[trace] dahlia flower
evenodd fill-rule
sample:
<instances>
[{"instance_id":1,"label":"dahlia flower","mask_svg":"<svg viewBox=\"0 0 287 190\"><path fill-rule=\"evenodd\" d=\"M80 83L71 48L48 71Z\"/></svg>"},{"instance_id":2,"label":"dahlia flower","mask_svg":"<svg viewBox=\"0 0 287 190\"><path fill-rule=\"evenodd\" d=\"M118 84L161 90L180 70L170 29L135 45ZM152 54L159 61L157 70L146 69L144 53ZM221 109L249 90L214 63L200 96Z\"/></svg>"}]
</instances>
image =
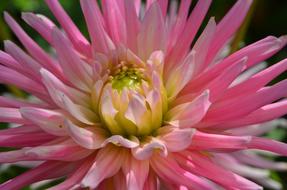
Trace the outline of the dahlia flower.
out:
<instances>
[{"instance_id":1,"label":"dahlia flower","mask_svg":"<svg viewBox=\"0 0 287 190\"><path fill-rule=\"evenodd\" d=\"M40 181L63 178L63 182L49 189L57 190L87 188L92 189L146 190L169 189L212 190L219 189L242 190L258 190L265 186L277 189L281 186L269 177L269 169L278 170L287 170L287 164L272 161L266 157L266 151L281 155L287 156L287 145L261 136L280 122L284 125L284 120L275 120L287 113L287 79L270 86L269 82L287 69L287 59L267 68L263 68L263 61L282 49L287 44L287 36L277 37L269 36L238 51L227 56L222 53L241 24L252 3L252 0L238 0L218 24L211 18L195 42L195 37L211 4L211 0L199 0L189 15L191 0L184 0L178 5L176 1L160 0L147 0L145 4L139 0L102 0L100 8L95 0L81 0L80 3L88 29L90 41L84 37L61 6L57 0L46 0L47 4L60 24L60 28L44 16L31 13L23 13L22 18L42 36L51 46L56 53L50 55L32 40L8 13L3 13L6 21L26 50L26 52L10 41L5 41L5 51L0 51L0 81L5 84L14 85L30 94L28 99L24 100L11 96L0 96L0 122L12 123L14 127L0 131L0 147L13 147L13 150L0 153L0 163L34 163L32 169L2 184L0 190L15 190Z\"/></svg>"}]
</instances>

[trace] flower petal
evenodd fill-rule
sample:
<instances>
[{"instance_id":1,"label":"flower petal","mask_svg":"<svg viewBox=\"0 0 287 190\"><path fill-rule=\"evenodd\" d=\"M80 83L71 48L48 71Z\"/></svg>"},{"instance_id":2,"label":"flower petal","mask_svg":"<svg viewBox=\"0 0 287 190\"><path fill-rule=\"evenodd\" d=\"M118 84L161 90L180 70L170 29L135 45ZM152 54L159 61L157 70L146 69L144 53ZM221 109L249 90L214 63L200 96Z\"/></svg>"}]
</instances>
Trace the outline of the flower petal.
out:
<instances>
[{"instance_id":1,"label":"flower petal","mask_svg":"<svg viewBox=\"0 0 287 190\"><path fill-rule=\"evenodd\" d=\"M166 114L166 119L165 117L166 122L174 126L175 126L183 128L190 127L202 120L202 119L205 115L211 104L209 100L209 91L205 91L200 95L190 102L178 105L173 108Z\"/></svg>"},{"instance_id":2,"label":"flower petal","mask_svg":"<svg viewBox=\"0 0 287 190\"><path fill-rule=\"evenodd\" d=\"M26 119L41 127L41 129L42 129L48 133L58 136L66 136L67 134L66 130L63 125L64 120L64 116L60 113L56 111L38 108L30 107L21 107L20 110L21 115Z\"/></svg>"},{"instance_id":3,"label":"flower petal","mask_svg":"<svg viewBox=\"0 0 287 190\"><path fill-rule=\"evenodd\" d=\"M123 172L126 177L127 186L127 190L142 190L144 186L144 184L148 176L149 170L149 161L147 160L139 160L135 159L131 154L126 160L124 165L123 166Z\"/></svg>"},{"instance_id":4,"label":"flower petal","mask_svg":"<svg viewBox=\"0 0 287 190\"><path fill-rule=\"evenodd\" d=\"M97 153L96 160L87 174L84 178L82 182L82 186L91 188L95 188L105 179L111 177L117 173L120 169L125 159L125 152L122 150L113 146L106 146L106 147L102 149Z\"/></svg>"},{"instance_id":5,"label":"flower petal","mask_svg":"<svg viewBox=\"0 0 287 190\"><path fill-rule=\"evenodd\" d=\"M189 147L192 141L192 137L195 132L195 129L191 129L189 128L185 129L181 129L176 127L166 126L159 128L158 132L159 137L165 144L169 152L176 152L181 151Z\"/></svg>"},{"instance_id":6,"label":"flower petal","mask_svg":"<svg viewBox=\"0 0 287 190\"><path fill-rule=\"evenodd\" d=\"M106 131L103 129L99 127L94 126L87 128L88 127L84 128L76 125L75 124L68 120L67 121L66 119L65 124L72 139L80 145L88 149L97 149L101 147L106 138Z\"/></svg>"},{"instance_id":7,"label":"flower petal","mask_svg":"<svg viewBox=\"0 0 287 190\"><path fill-rule=\"evenodd\" d=\"M149 158L153 155L153 153L160 151L160 154L163 156L167 156L168 153L167 148L163 141L159 140L160 139L150 137L144 144L140 146L132 149L132 153L135 158L139 160L145 160Z\"/></svg>"}]
</instances>

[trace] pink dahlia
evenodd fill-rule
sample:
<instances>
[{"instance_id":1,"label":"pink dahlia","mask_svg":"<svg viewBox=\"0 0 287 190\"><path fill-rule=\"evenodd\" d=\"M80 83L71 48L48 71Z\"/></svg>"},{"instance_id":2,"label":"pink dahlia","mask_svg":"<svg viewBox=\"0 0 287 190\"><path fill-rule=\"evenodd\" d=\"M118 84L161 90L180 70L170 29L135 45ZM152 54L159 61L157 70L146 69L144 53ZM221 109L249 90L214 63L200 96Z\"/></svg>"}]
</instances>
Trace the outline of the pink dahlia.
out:
<instances>
[{"instance_id":1,"label":"pink dahlia","mask_svg":"<svg viewBox=\"0 0 287 190\"><path fill-rule=\"evenodd\" d=\"M182 0L178 8L175 1L161 0L147 0L145 7L140 0L103 0L100 9L96 0L80 0L90 36L90 42L83 36L60 5L57 0L46 0L47 4L61 25L61 30L45 16L24 12L22 16L27 23L42 35L55 51L56 55L50 55L46 52L27 35L9 14L5 13L5 20L22 43L27 52L23 51L12 42L5 41L5 52L0 51L0 83L15 85L32 95L28 100L21 100L8 96L0 97L1 122L13 123L17 126L0 131L0 147L14 147L14 150L0 153L0 163L15 163L26 161L35 163L33 169L8 181L0 186L1 190L16 190L33 183L50 179L65 178L63 182L51 188L51 190L77 189L86 187L90 189L149 190L163 189L202 190L228 189L233 190L258 190L263 188L259 184L275 188L281 187L269 178L268 169L287 170L287 165L266 159L263 153L267 151L287 156L287 144L259 137L276 126L278 119L287 112L287 79L271 86L265 86L273 79L287 69L287 59L263 70L261 62L279 51L287 42L286 36L276 38L271 35L228 56L221 53L242 22L252 2L251 0L239 0L218 24L211 18L199 38L193 42L212 0L200 0L189 15L190 0Z\"/></svg>"}]
</instances>

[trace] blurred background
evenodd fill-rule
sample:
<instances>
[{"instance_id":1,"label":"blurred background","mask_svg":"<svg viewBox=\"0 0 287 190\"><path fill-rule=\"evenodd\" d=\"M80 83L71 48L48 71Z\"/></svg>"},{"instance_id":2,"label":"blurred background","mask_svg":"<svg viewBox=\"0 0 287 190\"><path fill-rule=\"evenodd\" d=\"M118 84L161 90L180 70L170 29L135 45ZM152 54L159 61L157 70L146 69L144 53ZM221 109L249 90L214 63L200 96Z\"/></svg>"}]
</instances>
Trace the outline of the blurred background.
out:
<instances>
[{"instance_id":1,"label":"blurred background","mask_svg":"<svg viewBox=\"0 0 287 190\"><path fill-rule=\"evenodd\" d=\"M241 47L242 45L251 43L261 39L269 35L279 36L287 34L287 1L261 0L255 0L254 4L245 22L231 46L233 51ZM49 46L36 32L21 20L21 12L31 12L43 14L52 19L56 24L56 20L48 9L43 0L0 0L0 12L3 13L5 11L9 12L23 27L27 32L31 36L45 49L49 52ZM78 0L60 0L61 3L66 10L83 33L87 36L87 31L80 8ZM206 18L205 23L207 22L210 16L215 16L216 21L219 21L229 8L234 4L235 0L213 0L210 10ZM27 168L18 166L8 167L2 164L0 167L0 184L7 180L16 176L27 170ZM0 15L0 41L8 39L18 43L21 46L19 42L4 22L3 19L3 14ZM282 141L287 142L287 130L279 128L266 135L269 137ZM284 190L287 190L287 172L272 172L271 177L284 185ZM267 61L269 65L273 64L287 57L287 48L286 48L280 52L268 60ZM21 97L25 97L26 94L11 86L7 87L2 85L0 89L1 94L11 92ZM287 74L285 73L273 81L274 82L287 78ZM40 184L37 189L45 189L49 186ZM287 158L276 158L276 160L287 161ZM0 128L5 128L6 124L1 124ZM3 49L3 43L0 43L0 49ZM0 151L4 151L8 149L0 148ZM26 190L32 189L29 187L25 188ZM194 0L193 7L196 1Z\"/></svg>"}]
</instances>

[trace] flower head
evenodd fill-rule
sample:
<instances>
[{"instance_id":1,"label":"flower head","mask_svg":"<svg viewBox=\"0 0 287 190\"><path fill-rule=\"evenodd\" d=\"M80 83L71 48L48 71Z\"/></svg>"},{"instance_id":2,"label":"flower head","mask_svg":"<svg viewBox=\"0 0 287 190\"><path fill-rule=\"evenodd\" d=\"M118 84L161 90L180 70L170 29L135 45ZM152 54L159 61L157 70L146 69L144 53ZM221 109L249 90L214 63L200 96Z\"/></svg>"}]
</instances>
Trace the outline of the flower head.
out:
<instances>
[{"instance_id":1,"label":"flower head","mask_svg":"<svg viewBox=\"0 0 287 190\"><path fill-rule=\"evenodd\" d=\"M196 189L200 190L229 189L262 190L260 184L278 189L278 185L269 178L267 169L286 170L286 163L276 163L266 159L250 149L268 151L287 156L287 144L259 137L279 124L277 119L286 113L286 98L287 81L285 80L271 86L266 86L271 80L286 70L287 60L282 61L266 69L262 69L262 62L280 50L287 42L286 36L276 38L271 35L228 56L222 54L222 50L227 44L241 24L252 2L251 0L239 0L218 24L211 18L199 38L195 42L195 37L212 1L210 0L199 0L189 15L190 0L181 1L178 9L176 1L158 0L147 0L145 5L139 0L103 0L100 9L95 0L80 0L89 33L90 42L83 36L62 8L57 0L45 0L60 24L61 30L45 16L28 13L23 13L22 17L28 24L41 34L56 52L56 56L50 55L38 46L21 28L8 13L5 13L5 20L20 40L27 51L27 53L9 41L5 41L5 51L0 51L0 82L15 85L32 95L29 101L4 96L0 97L0 122L17 123L17 127L0 130L0 146L17 148L16 150L0 153L0 163L13 163L23 161L38 161L33 169L1 185L0 189L19 189L24 186L47 179L66 178L63 182L51 188L55 190L85 187L92 189L146 190L151 189ZM285 121L280 121L283 126Z\"/></svg>"}]
</instances>

